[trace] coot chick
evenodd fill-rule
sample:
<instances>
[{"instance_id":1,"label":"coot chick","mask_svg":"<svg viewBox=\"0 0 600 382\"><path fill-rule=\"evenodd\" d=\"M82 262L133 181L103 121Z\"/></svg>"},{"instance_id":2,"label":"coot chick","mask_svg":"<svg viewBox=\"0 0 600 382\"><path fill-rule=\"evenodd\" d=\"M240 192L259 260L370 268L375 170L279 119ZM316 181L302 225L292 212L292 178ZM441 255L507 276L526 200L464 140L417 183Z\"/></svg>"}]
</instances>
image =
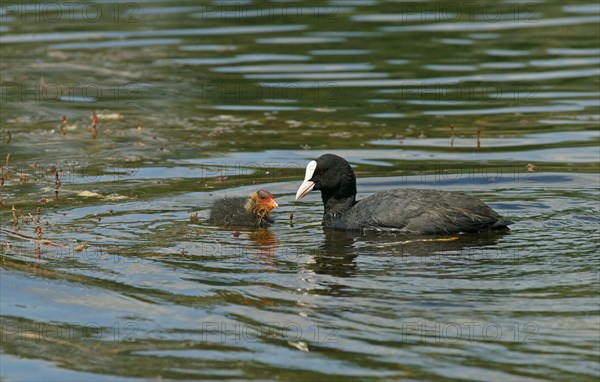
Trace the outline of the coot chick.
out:
<instances>
[{"instance_id":1,"label":"coot chick","mask_svg":"<svg viewBox=\"0 0 600 382\"><path fill-rule=\"evenodd\" d=\"M222 198L214 201L208 221L211 224L229 227L266 227L273 223L274 219L269 215L272 209L279 207L272 194L264 190L260 190L253 193L247 198L242 197Z\"/></svg>"},{"instance_id":2,"label":"coot chick","mask_svg":"<svg viewBox=\"0 0 600 382\"><path fill-rule=\"evenodd\" d=\"M325 228L357 230L393 231L410 234L449 234L461 232L477 232L504 229L513 222L505 219L480 200L460 192L414 189L394 189L378 193L359 201L355 199L357 193L355 175L347 160L332 154L324 154L315 161L311 161L307 166L305 178L296 195L296 200L300 199L312 190L320 190L324 207L323 224Z\"/></svg>"}]
</instances>

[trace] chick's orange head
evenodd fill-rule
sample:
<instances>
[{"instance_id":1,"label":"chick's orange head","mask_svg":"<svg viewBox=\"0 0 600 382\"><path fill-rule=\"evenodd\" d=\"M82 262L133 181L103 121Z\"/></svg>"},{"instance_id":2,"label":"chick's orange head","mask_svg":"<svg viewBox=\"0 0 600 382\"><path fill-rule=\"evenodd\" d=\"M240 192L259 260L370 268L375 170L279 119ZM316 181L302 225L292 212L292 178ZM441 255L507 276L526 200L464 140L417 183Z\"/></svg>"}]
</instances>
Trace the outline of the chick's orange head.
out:
<instances>
[{"instance_id":1,"label":"chick's orange head","mask_svg":"<svg viewBox=\"0 0 600 382\"><path fill-rule=\"evenodd\" d=\"M274 196L267 191L263 190L260 190L255 193L254 197L258 205L263 209L270 211L273 209L278 207L278 205L276 201L275 200Z\"/></svg>"}]
</instances>

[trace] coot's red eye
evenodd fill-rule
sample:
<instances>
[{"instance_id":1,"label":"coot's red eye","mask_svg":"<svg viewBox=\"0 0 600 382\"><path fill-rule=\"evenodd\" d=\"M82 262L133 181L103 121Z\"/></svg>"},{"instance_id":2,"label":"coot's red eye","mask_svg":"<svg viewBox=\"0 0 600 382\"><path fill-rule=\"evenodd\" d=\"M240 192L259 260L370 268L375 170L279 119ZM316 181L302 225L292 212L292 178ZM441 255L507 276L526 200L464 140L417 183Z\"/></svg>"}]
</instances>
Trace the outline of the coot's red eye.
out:
<instances>
[{"instance_id":1,"label":"coot's red eye","mask_svg":"<svg viewBox=\"0 0 600 382\"><path fill-rule=\"evenodd\" d=\"M318 170L318 174L321 175L325 174L324 173L324 171L325 170L322 169Z\"/></svg>"}]
</instances>

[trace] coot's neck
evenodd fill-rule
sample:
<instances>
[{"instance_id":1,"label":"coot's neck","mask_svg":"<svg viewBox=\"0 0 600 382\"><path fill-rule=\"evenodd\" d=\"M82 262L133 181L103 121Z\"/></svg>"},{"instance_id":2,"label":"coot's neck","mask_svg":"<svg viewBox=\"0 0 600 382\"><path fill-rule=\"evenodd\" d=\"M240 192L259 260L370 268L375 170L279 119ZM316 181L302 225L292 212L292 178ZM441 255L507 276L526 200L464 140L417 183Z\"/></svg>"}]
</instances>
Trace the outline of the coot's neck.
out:
<instances>
[{"instance_id":1,"label":"coot's neck","mask_svg":"<svg viewBox=\"0 0 600 382\"><path fill-rule=\"evenodd\" d=\"M352 207L355 203L355 195L347 195L349 196L337 195L331 194L325 191L322 191L322 199L324 206L324 210L325 214L340 214L346 211Z\"/></svg>"},{"instance_id":2,"label":"coot's neck","mask_svg":"<svg viewBox=\"0 0 600 382\"><path fill-rule=\"evenodd\" d=\"M321 190L321 194L324 207L324 220L336 220L341 217L341 215L353 207L356 202L356 181L353 173L351 173L342 183L338 189L334 190Z\"/></svg>"}]
</instances>

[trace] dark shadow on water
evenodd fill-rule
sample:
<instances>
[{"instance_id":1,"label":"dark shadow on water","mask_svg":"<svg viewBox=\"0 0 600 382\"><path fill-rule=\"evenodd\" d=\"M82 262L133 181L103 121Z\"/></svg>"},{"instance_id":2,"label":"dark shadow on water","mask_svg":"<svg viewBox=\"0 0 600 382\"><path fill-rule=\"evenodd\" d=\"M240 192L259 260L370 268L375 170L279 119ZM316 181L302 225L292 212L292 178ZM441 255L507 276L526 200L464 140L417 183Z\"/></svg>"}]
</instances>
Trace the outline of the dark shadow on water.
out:
<instances>
[{"instance_id":1,"label":"dark shadow on water","mask_svg":"<svg viewBox=\"0 0 600 382\"><path fill-rule=\"evenodd\" d=\"M325 240L314 255L315 263L310 265L311 270L318 274L327 274L339 277L349 277L355 275L357 267L356 260L358 254L355 244L355 237L345 232L340 231L324 230Z\"/></svg>"},{"instance_id":2,"label":"dark shadow on water","mask_svg":"<svg viewBox=\"0 0 600 382\"><path fill-rule=\"evenodd\" d=\"M464 258L471 258L475 255L489 255L496 251L498 242L503 236L510 234L510 230L485 232L477 234L463 234L444 236L415 236L372 233L360 233L349 231L324 230L324 243L313 254L315 262L307 265L307 268L318 274L326 274L338 277L353 277L359 268L356 260L358 256L399 257L409 259L429 258L433 261L445 257L457 259Z\"/></svg>"}]
</instances>

